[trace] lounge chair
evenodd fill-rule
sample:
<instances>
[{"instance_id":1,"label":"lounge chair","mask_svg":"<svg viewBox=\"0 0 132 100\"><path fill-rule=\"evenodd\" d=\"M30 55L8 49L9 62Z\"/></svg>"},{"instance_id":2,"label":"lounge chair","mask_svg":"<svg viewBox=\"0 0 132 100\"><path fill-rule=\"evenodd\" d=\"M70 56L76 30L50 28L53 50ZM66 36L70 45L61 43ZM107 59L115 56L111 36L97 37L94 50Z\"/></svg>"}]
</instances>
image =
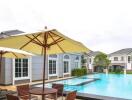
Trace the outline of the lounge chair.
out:
<instances>
[{"instance_id":1,"label":"lounge chair","mask_svg":"<svg viewBox=\"0 0 132 100\"><path fill-rule=\"evenodd\" d=\"M69 92L67 95L65 100L75 100L76 98L76 92L78 91L72 91L74 92Z\"/></svg>"},{"instance_id":2,"label":"lounge chair","mask_svg":"<svg viewBox=\"0 0 132 100\"><path fill-rule=\"evenodd\" d=\"M30 88L29 84L25 85L23 85L17 86L17 90L18 96L21 100L30 100L28 99L38 100L38 97L36 96L30 96L29 92Z\"/></svg>"},{"instance_id":3,"label":"lounge chair","mask_svg":"<svg viewBox=\"0 0 132 100\"><path fill-rule=\"evenodd\" d=\"M62 100L63 100L63 93L64 85L62 84L52 84L52 88L57 89L57 94L57 98L62 97ZM54 99L56 95L56 94L49 94L47 97L47 98Z\"/></svg>"},{"instance_id":4,"label":"lounge chair","mask_svg":"<svg viewBox=\"0 0 132 100\"><path fill-rule=\"evenodd\" d=\"M12 95L8 94L6 95L7 99L8 100L20 100L19 97Z\"/></svg>"}]
</instances>

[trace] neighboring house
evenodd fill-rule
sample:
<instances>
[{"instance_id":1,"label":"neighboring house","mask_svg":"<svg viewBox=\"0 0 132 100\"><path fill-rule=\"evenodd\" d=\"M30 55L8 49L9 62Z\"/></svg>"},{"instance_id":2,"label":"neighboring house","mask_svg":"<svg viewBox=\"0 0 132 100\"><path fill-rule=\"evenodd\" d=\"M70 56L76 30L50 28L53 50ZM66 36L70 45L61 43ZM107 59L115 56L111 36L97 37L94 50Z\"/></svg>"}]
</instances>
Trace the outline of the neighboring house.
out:
<instances>
[{"instance_id":1,"label":"neighboring house","mask_svg":"<svg viewBox=\"0 0 132 100\"><path fill-rule=\"evenodd\" d=\"M95 67L94 64L94 59L96 56L97 55L101 53L100 51L92 51L88 53L87 56L87 65L88 69L92 71L92 72L96 71L95 72L99 69Z\"/></svg>"},{"instance_id":2,"label":"neighboring house","mask_svg":"<svg viewBox=\"0 0 132 100\"><path fill-rule=\"evenodd\" d=\"M43 56L33 56L33 57L21 59L15 59L7 58L3 58L2 65L2 70L1 74L0 83L2 85L16 84L30 82L35 81L42 80L43 66ZM73 53L69 54L60 54L48 55L47 58L46 76L44 77L47 79L57 78L70 76L71 74L71 70L76 68L80 68L81 66L81 54L76 54ZM22 31L16 30L12 30L10 31L1 32L3 33L0 36L1 38L5 38L11 35L13 35L23 33Z\"/></svg>"},{"instance_id":3,"label":"neighboring house","mask_svg":"<svg viewBox=\"0 0 132 100\"><path fill-rule=\"evenodd\" d=\"M110 68L114 69L119 68L120 68L128 70L132 70L132 48L125 48L127 49L122 49L117 51L110 54L109 53L109 58L111 61L110 67L111 66Z\"/></svg>"}]
</instances>

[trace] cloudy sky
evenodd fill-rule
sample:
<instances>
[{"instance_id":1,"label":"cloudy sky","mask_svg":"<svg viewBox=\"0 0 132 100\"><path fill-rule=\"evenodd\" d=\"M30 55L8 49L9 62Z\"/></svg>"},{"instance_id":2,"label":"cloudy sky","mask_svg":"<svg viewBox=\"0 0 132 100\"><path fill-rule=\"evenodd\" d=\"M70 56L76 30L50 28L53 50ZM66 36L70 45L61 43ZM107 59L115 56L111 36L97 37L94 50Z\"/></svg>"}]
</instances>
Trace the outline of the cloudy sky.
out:
<instances>
[{"instance_id":1,"label":"cloudy sky","mask_svg":"<svg viewBox=\"0 0 132 100\"><path fill-rule=\"evenodd\" d=\"M53 29L53 28L58 30L64 34L83 43L89 48L92 50L97 51L102 51L106 53L110 53L116 50L124 48L132 48L132 0L79 0L0 0L0 31L2 31L16 29L22 30L26 32L36 31L44 29L44 25L48 27L48 29Z\"/></svg>"}]
</instances>

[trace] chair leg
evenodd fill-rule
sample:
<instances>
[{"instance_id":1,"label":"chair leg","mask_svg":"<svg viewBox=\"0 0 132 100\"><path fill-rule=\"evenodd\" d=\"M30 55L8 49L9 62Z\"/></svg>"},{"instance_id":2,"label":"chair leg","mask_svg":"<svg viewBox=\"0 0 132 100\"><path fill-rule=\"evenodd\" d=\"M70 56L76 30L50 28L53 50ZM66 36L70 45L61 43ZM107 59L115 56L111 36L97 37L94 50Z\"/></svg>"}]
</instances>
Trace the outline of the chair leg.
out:
<instances>
[{"instance_id":1,"label":"chair leg","mask_svg":"<svg viewBox=\"0 0 132 100\"><path fill-rule=\"evenodd\" d=\"M63 92L62 94L62 100L63 100Z\"/></svg>"}]
</instances>

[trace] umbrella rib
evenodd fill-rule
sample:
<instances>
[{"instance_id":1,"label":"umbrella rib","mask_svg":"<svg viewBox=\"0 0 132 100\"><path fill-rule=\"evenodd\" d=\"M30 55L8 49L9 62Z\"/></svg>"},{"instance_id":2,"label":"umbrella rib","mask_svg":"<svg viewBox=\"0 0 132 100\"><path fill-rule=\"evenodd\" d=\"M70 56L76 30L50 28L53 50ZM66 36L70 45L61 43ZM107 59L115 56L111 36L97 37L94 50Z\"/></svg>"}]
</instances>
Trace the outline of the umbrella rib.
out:
<instances>
[{"instance_id":1,"label":"umbrella rib","mask_svg":"<svg viewBox=\"0 0 132 100\"><path fill-rule=\"evenodd\" d=\"M62 38L62 37L58 35L51 31L49 31L49 33L54 34L54 35Z\"/></svg>"},{"instance_id":2,"label":"umbrella rib","mask_svg":"<svg viewBox=\"0 0 132 100\"><path fill-rule=\"evenodd\" d=\"M17 59L18 57L14 52L11 52Z\"/></svg>"},{"instance_id":3,"label":"umbrella rib","mask_svg":"<svg viewBox=\"0 0 132 100\"><path fill-rule=\"evenodd\" d=\"M50 46L60 42L64 40L66 39L64 39L60 38L56 40L48 45L50 48Z\"/></svg>"},{"instance_id":4,"label":"umbrella rib","mask_svg":"<svg viewBox=\"0 0 132 100\"><path fill-rule=\"evenodd\" d=\"M57 45L64 54L65 52L58 43L56 43ZM49 35L52 39L54 42L55 40L52 36L51 34L53 33L49 33Z\"/></svg>"},{"instance_id":5,"label":"umbrella rib","mask_svg":"<svg viewBox=\"0 0 132 100\"><path fill-rule=\"evenodd\" d=\"M40 46L43 46L43 44L41 44L37 41L34 40L32 41L31 42ZM27 36L27 38L32 39L31 37Z\"/></svg>"},{"instance_id":6,"label":"umbrella rib","mask_svg":"<svg viewBox=\"0 0 132 100\"><path fill-rule=\"evenodd\" d=\"M43 45L41 41L36 37L33 35L32 36L42 45ZM35 40L34 39L34 41L35 41Z\"/></svg>"},{"instance_id":7,"label":"umbrella rib","mask_svg":"<svg viewBox=\"0 0 132 100\"><path fill-rule=\"evenodd\" d=\"M30 38L30 42L29 40L27 43L20 47L20 49L22 49L35 39L36 38ZM39 34L35 37L37 37L41 34ZM25 36L28 38L29 38L26 34Z\"/></svg>"},{"instance_id":8,"label":"umbrella rib","mask_svg":"<svg viewBox=\"0 0 132 100\"><path fill-rule=\"evenodd\" d=\"M2 51L1 49L0 54L4 55L5 54L9 52L7 51Z\"/></svg>"}]
</instances>

